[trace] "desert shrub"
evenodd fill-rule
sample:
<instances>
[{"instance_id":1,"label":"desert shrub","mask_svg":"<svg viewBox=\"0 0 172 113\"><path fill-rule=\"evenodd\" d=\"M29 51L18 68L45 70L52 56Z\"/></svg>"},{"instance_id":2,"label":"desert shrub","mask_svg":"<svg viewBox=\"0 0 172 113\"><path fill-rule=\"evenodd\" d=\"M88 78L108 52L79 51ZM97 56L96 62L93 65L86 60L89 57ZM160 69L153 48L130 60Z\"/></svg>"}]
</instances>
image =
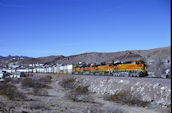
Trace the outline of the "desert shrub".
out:
<instances>
[{"instance_id":1,"label":"desert shrub","mask_svg":"<svg viewBox=\"0 0 172 113\"><path fill-rule=\"evenodd\" d=\"M75 89L74 90L75 92L79 94L88 94L89 90L88 92L88 86L79 86Z\"/></svg>"},{"instance_id":2,"label":"desert shrub","mask_svg":"<svg viewBox=\"0 0 172 113\"><path fill-rule=\"evenodd\" d=\"M9 82L11 83L14 84L18 84L22 81L19 79L13 79Z\"/></svg>"},{"instance_id":3,"label":"desert shrub","mask_svg":"<svg viewBox=\"0 0 172 113\"><path fill-rule=\"evenodd\" d=\"M171 104L167 106L167 113L171 113Z\"/></svg>"},{"instance_id":4,"label":"desert shrub","mask_svg":"<svg viewBox=\"0 0 172 113\"><path fill-rule=\"evenodd\" d=\"M91 105L89 106L85 109L82 111L85 113L100 113L101 112L101 108L100 105Z\"/></svg>"},{"instance_id":5,"label":"desert shrub","mask_svg":"<svg viewBox=\"0 0 172 113\"><path fill-rule=\"evenodd\" d=\"M70 89L70 90L66 95L66 97L74 101L78 102L82 101L83 102L94 102L94 100L90 94L89 96L89 93L88 86L83 86L79 85L80 83L79 81L75 81L77 80L73 77L64 77L59 83L63 88Z\"/></svg>"},{"instance_id":6,"label":"desert shrub","mask_svg":"<svg viewBox=\"0 0 172 113\"><path fill-rule=\"evenodd\" d=\"M47 88L45 89L50 88L52 88L48 85L46 84L51 82L51 78L48 77L47 78L45 77L42 78L37 79L27 78L23 79L22 82L21 81L23 87L28 88L33 88L32 91L34 92L31 92L35 95L44 96L45 95L49 95L47 94L49 93L42 88ZM46 79L48 78L48 80Z\"/></svg>"},{"instance_id":7,"label":"desert shrub","mask_svg":"<svg viewBox=\"0 0 172 113\"><path fill-rule=\"evenodd\" d=\"M48 106L44 104L46 103L40 102L31 102L30 105L30 109L40 109L38 110L42 109L46 109L47 107L45 106Z\"/></svg>"},{"instance_id":8,"label":"desert shrub","mask_svg":"<svg viewBox=\"0 0 172 113\"><path fill-rule=\"evenodd\" d=\"M22 80L21 83L23 87L34 87L35 84L33 79L31 78L26 78Z\"/></svg>"},{"instance_id":9,"label":"desert shrub","mask_svg":"<svg viewBox=\"0 0 172 113\"><path fill-rule=\"evenodd\" d=\"M23 87L34 88L39 86L36 86L38 84L39 85L39 83L36 83L34 79L30 78L26 78L22 80L21 83Z\"/></svg>"},{"instance_id":10,"label":"desert shrub","mask_svg":"<svg viewBox=\"0 0 172 113\"><path fill-rule=\"evenodd\" d=\"M34 95L44 96L48 95L48 92L45 90L38 88L34 88L33 91Z\"/></svg>"},{"instance_id":11,"label":"desert shrub","mask_svg":"<svg viewBox=\"0 0 172 113\"><path fill-rule=\"evenodd\" d=\"M11 82L13 80L10 78L5 78L3 82L5 84Z\"/></svg>"},{"instance_id":12,"label":"desert shrub","mask_svg":"<svg viewBox=\"0 0 172 113\"><path fill-rule=\"evenodd\" d=\"M0 95L4 95L5 96L9 98L7 99L14 100L21 100L22 98L22 100L26 98L26 96L22 93L19 91L18 91L17 87L11 84L0 84L1 89L0 90Z\"/></svg>"},{"instance_id":13,"label":"desert shrub","mask_svg":"<svg viewBox=\"0 0 172 113\"><path fill-rule=\"evenodd\" d=\"M48 85L47 85L44 83L43 83L40 81L35 80L34 83L34 88L49 88Z\"/></svg>"},{"instance_id":14,"label":"desert shrub","mask_svg":"<svg viewBox=\"0 0 172 113\"><path fill-rule=\"evenodd\" d=\"M76 102L85 102L94 103L93 98L89 95L78 95L78 94L74 92L70 92L67 96L68 98Z\"/></svg>"},{"instance_id":15,"label":"desert shrub","mask_svg":"<svg viewBox=\"0 0 172 113\"><path fill-rule=\"evenodd\" d=\"M42 77L38 79L40 81L46 83L51 83L52 77L53 76L44 76L46 77Z\"/></svg>"},{"instance_id":16,"label":"desert shrub","mask_svg":"<svg viewBox=\"0 0 172 113\"><path fill-rule=\"evenodd\" d=\"M79 86L76 88L71 90L67 95L68 98L74 101L79 102L87 102L94 103L94 101L93 97L89 94L88 87L89 86Z\"/></svg>"},{"instance_id":17,"label":"desert shrub","mask_svg":"<svg viewBox=\"0 0 172 113\"><path fill-rule=\"evenodd\" d=\"M62 79L59 83L63 88L72 89L76 88L75 80L77 80L73 77L66 77Z\"/></svg>"},{"instance_id":18,"label":"desert shrub","mask_svg":"<svg viewBox=\"0 0 172 113\"><path fill-rule=\"evenodd\" d=\"M105 113L126 113L122 110L117 108L112 108L110 109L104 109L100 112Z\"/></svg>"},{"instance_id":19,"label":"desert shrub","mask_svg":"<svg viewBox=\"0 0 172 113\"><path fill-rule=\"evenodd\" d=\"M36 88L50 88L43 80L45 80L45 78L43 78L42 81L39 79L26 78L21 81L23 82L21 82L23 87Z\"/></svg>"},{"instance_id":20,"label":"desert shrub","mask_svg":"<svg viewBox=\"0 0 172 113\"><path fill-rule=\"evenodd\" d=\"M129 92L125 91L121 91L112 95L105 95L104 98L106 100L112 101L122 104L132 105L145 107L146 106L150 103L149 102L143 101L140 99L140 96L135 96L134 94L134 96Z\"/></svg>"},{"instance_id":21,"label":"desert shrub","mask_svg":"<svg viewBox=\"0 0 172 113\"><path fill-rule=\"evenodd\" d=\"M99 105L91 105L90 107L89 105L86 109L85 108L83 112L86 113L126 113L124 111L118 108L114 107L113 108L107 107L103 108Z\"/></svg>"},{"instance_id":22,"label":"desert shrub","mask_svg":"<svg viewBox=\"0 0 172 113\"><path fill-rule=\"evenodd\" d=\"M5 103L1 102L0 103L0 113L2 112L3 113L8 113L9 111Z\"/></svg>"}]
</instances>

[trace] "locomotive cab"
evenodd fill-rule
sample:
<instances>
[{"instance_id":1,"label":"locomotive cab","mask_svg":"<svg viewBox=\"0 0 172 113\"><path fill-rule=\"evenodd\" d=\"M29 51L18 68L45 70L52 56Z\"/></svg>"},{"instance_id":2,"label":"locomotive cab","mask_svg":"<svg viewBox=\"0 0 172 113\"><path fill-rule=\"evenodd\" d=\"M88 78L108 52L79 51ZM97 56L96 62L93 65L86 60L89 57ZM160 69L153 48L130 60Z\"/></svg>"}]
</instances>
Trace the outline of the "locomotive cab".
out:
<instances>
[{"instance_id":1,"label":"locomotive cab","mask_svg":"<svg viewBox=\"0 0 172 113\"><path fill-rule=\"evenodd\" d=\"M139 70L141 74L141 76L148 76L146 66L144 61L140 60L141 61L135 61L136 65L139 66Z\"/></svg>"}]
</instances>

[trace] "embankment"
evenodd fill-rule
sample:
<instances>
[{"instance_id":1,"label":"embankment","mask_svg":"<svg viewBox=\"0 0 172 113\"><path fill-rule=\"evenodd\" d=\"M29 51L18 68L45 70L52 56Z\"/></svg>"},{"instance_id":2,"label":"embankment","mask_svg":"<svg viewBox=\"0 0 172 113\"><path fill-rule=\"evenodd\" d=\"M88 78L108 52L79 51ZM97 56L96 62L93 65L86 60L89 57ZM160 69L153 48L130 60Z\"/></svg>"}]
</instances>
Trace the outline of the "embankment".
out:
<instances>
[{"instance_id":1,"label":"embankment","mask_svg":"<svg viewBox=\"0 0 172 113\"><path fill-rule=\"evenodd\" d=\"M86 76L81 75L76 75L76 81L79 81L79 83L85 86L85 85L90 87L87 88L92 92L93 92L104 95L105 94L114 94L116 93L124 90L129 92L133 95L138 96L144 101L151 102L152 105L158 105L167 106L171 105L171 80L169 79L150 78L145 78L127 77L118 77L100 76L90 76L86 75Z\"/></svg>"}]
</instances>

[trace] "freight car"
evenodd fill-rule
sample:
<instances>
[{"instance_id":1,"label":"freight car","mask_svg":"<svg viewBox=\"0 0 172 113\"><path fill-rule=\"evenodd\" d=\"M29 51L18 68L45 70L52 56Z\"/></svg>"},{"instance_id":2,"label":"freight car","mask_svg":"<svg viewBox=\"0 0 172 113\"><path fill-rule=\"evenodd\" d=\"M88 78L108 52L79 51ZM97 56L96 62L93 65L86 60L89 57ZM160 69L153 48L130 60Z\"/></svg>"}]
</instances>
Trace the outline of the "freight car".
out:
<instances>
[{"instance_id":1,"label":"freight car","mask_svg":"<svg viewBox=\"0 0 172 113\"><path fill-rule=\"evenodd\" d=\"M147 73L146 66L144 62L140 60L141 61L133 61L121 62L113 63L98 65L93 64L91 65L74 65L73 70L73 74L84 74L101 75L109 75L118 76L135 77L143 77L148 75Z\"/></svg>"}]
</instances>

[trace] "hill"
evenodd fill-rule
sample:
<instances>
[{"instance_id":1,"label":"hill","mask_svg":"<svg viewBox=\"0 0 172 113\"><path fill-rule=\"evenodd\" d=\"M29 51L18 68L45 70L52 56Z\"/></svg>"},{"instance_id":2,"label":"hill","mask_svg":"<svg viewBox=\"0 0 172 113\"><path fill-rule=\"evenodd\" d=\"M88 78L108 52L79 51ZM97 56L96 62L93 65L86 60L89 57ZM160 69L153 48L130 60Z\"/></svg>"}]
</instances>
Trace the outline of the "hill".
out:
<instances>
[{"instance_id":1,"label":"hill","mask_svg":"<svg viewBox=\"0 0 172 113\"><path fill-rule=\"evenodd\" d=\"M170 47L159 48L147 50L130 50L118 52L104 53L99 53L95 52L89 53L77 54L79 55L66 56L60 57L53 59L52 60L53 63L73 64L77 64L78 62L93 63L110 62L113 60L115 61L117 60L121 61L138 60L144 60L145 62L149 62L150 60L161 59L166 59L170 61L171 63L171 47L169 46Z\"/></svg>"},{"instance_id":2,"label":"hill","mask_svg":"<svg viewBox=\"0 0 172 113\"><path fill-rule=\"evenodd\" d=\"M34 58L19 56L12 56L4 57L0 56L0 65L5 65L12 62L22 64L34 64L36 63L47 64L51 65L59 63L60 64L77 64L80 62L84 62L89 64L91 63L95 63L99 64L102 62L107 62L105 63L112 62L112 60L117 61L124 61L143 60L147 64L148 70L151 73L158 75L162 75L166 70L171 68L171 46L167 46L169 47L158 48L147 50L130 50L117 52L105 53L92 52L88 53L84 53L75 55L67 56L60 55L56 56L50 56L44 57Z\"/></svg>"}]
</instances>

